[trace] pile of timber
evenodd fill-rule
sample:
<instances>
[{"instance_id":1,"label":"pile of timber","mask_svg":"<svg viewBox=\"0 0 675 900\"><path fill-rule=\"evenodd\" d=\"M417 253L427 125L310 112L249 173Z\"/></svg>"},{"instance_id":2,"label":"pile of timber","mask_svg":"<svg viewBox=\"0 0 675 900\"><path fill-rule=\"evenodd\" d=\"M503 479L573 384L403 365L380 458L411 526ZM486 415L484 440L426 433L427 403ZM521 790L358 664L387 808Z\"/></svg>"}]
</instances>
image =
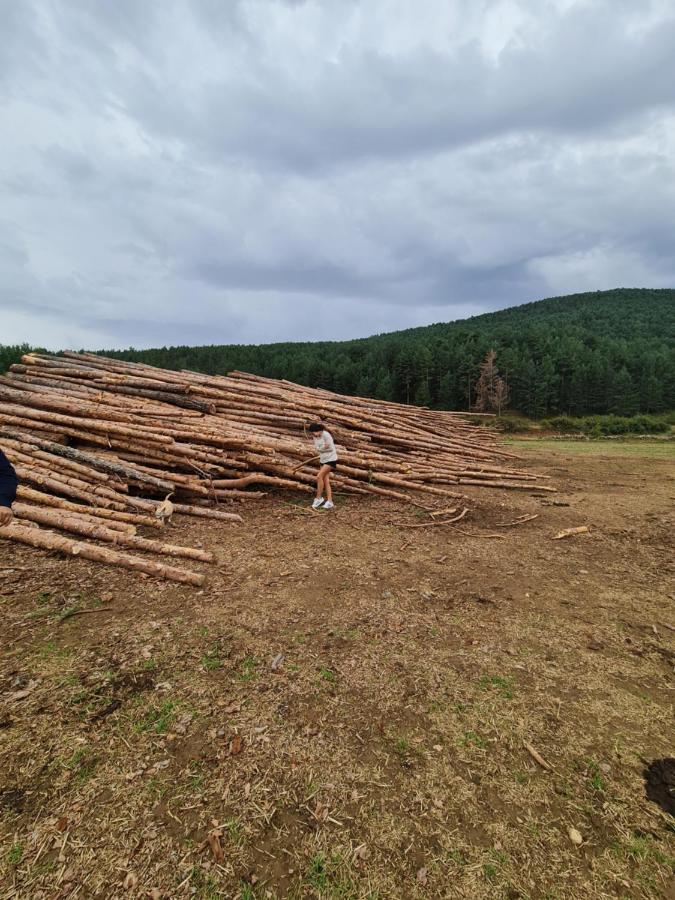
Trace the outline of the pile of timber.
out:
<instances>
[{"instance_id":1,"label":"pile of timber","mask_svg":"<svg viewBox=\"0 0 675 900\"><path fill-rule=\"evenodd\" d=\"M147 560L101 544L208 562L214 558L207 552L138 537L138 526L158 527L167 494L174 514L240 521L239 515L221 509L224 502L259 498L272 487L310 493L315 479L306 462L313 452L306 428L314 420L327 423L339 447L340 465L333 480L338 490L358 494L375 494L408 501L414 497L428 501L459 497L463 485L550 490L535 476L514 466L515 457L500 446L492 433L467 422L463 414L435 411L358 397L350 397L239 372L223 376L208 376L188 371L178 372L81 353L67 352L61 355L28 354L0 380L0 442L21 480L15 512L19 523L0 530L0 537L118 565L192 584L202 584L204 575ZM87 540L61 536L60 530Z\"/></svg>"}]
</instances>

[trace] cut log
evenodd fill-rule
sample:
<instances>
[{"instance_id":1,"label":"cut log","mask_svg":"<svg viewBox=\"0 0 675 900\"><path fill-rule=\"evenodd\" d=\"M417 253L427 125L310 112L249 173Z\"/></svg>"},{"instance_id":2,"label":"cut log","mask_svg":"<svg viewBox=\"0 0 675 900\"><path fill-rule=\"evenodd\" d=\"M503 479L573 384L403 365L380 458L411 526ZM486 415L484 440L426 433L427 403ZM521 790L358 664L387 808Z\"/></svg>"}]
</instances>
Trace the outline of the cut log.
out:
<instances>
[{"instance_id":1,"label":"cut log","mask_svg":"<svg viewBox=\"0 0 675 900\"><path fill-rule=\"evenodd\" d=\"M86 506L82 504L77 504L60 497L35 490L23 484L19 484L16 497L29 503L53 507L77 514L82 513L95 516L100 519L109 520L157 529L161 528L161 523L151 517L94 506Z\"/></svg>"},{"instance_id":2,"label":"cut log","mask_svg":"<svg viewBox=\"0 0 675 900\"><path fill-rule=\"evenodd\" d=\"M51 454L86 464L90 467L101 472L106 472L117 475L123 478L131 478L139 482L151 485L161 491L170 491L174 489L174 484L166 480L154 477L124 464L70 447L44 440L36 439L10 428L0 428L0 436L5 436L32 446Z\"/></svg>"},{"instance_id":3,"label":"cut log","mask_svg":"<svg viewBox=\"0 0 675 900\"><path fill-rule=\"evenodd\" d=\"M14 502L13 511L17 518L44 524L53 525L59 527L56 523L59 517L66 522L72 521L81 523L81 529L75 533L89 534L89 529L99 526L112 532L132 536L136 535L136 528L131 524L101 519L85 511L85 506L75 512L58 510L41 506L34 507L21 502Z\"/></svg>"},{"instance_id":4,"label":"cut log","mask_svg":"<svg viewBox=\"0 0 675 900\"><path fill-rule=\"evenodd\" d=\"M118 552L107 547L101 547L82 541L77 541L36 527L32 528L13 523L0 529L0 539L11 540L40 549L51 551L58 551L70 556L76 556L99 563L125 568L188 585L200 587L205 583L205 575Z\"/></svg>"},{"instance_id":5,"label":"cut log","mask_svg":"<svg viewBox=\"0 0 675 900\"><path fill-rule=\"evenodd\" d=\"M77 534L91 539L125 546L162 555L181 557L206 562L213 562L215 558L213 554L204 550L167 544L121 533L102 524L92 523L81 516L43 507L31 507L18 502L15 506L18 517L43 525Z\"/></svg>"}]
</instances>

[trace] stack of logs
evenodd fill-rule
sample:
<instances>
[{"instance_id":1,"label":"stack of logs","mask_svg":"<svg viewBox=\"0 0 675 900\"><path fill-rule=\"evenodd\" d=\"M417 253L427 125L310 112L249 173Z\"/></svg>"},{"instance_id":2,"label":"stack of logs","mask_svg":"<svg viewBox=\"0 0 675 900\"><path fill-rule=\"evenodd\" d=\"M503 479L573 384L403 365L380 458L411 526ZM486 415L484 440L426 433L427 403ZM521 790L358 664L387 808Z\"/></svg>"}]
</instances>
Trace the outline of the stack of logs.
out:
<instances>
[{"instance_id":1,"label":"stack of logs","mask_svg":"<svg viewBox=\"0 0 675 900\"><path fill-rule=\"evenodd\" d=\"M0 380L0 444L18 472L21 483L14 511L19 522L0 530L0 537L118 565L194 585L202 584L205 575L116 551L99 543L212 563L212 553L138 537L138 526L161 527L162 500L171 494L172 513L236 522L241 517L220 507L226 501L260 498L270 487L310 493L315 479L304 463L313 453L306 428L314 420L326 422L338 445L341 463L333 480L337 490L357 494L376 494L407 501L441 501L462 496L455 488L466 485L549 490L538 478L509 464L515 457L498 445L493 433L468 423L462 415L337 394L238 372L225 376L209 376L187 371L177 372L92 355L67 352L62 355L28 354ZM88 538L85 542L57 534L53 529Z\"/></svg>"}]
</instances>

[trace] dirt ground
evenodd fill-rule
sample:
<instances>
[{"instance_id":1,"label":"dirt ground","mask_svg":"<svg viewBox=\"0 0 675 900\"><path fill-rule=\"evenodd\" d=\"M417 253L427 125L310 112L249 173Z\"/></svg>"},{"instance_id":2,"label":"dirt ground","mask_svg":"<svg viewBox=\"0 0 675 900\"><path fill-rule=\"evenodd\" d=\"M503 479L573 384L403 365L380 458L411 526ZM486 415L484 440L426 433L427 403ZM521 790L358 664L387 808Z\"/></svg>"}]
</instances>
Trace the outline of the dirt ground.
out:
<instances>
[{"instance_id":1,"label":"dirt ground","mask_svg":"<svg viewBox=\"0 0 675 900\"><path fill-rule=\"evenodd\" d=\"M2 898L393 898L673 898L675 819L645 797L644 767L654 760L675 756L674 698L675 625L672 540L675 467L671 459L580 455L548 451L524 453L524 464L550 475L559 493L468 490L469 515L456 527L401 528L429 520L424 512L389 501L340 497L334 513L302 514L294 497L269 496L242 506L243 527L176 519L171 540L215 549L222 559L200 591L0 542L0 589L3 617L0 726L0 809L2 816ZM559 529L588 524L591 533L554 542ZM539 516L521 525L503 526L528 513ZM535 761L526 742L551 769Z\"/></svg>"}]
</instances>

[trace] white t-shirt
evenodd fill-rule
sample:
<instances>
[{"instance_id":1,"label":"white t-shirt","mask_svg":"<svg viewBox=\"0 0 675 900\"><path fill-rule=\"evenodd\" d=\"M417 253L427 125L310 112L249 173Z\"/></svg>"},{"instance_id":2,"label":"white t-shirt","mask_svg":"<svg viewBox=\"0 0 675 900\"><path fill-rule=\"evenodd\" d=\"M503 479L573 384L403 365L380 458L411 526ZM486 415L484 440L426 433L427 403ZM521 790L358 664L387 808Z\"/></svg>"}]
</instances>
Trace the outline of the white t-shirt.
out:
<instances>
[{"instance_id":1,"label":"white t-shirt","mask_svg":"<svg viewBox=\"0 0 675 900\"><path fill-rule=\"evenodd\" d=\"M338 456L332 435L325 429L321 434L313 439L314 445L320 456L320 460L321 464L338 461Z\"/></svg>"}]
</instances>

